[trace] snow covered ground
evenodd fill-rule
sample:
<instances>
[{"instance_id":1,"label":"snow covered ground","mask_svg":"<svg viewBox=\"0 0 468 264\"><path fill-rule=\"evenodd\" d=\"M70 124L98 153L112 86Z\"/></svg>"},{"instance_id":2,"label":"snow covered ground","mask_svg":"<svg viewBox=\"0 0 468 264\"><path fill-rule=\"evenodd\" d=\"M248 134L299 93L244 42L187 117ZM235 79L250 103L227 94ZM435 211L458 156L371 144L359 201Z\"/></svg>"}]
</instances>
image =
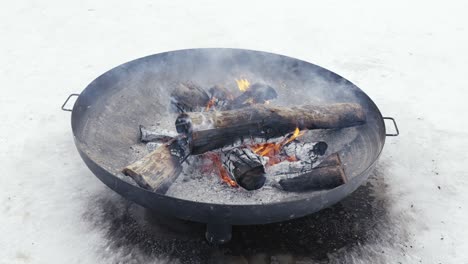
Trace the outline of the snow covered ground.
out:
<instances>
[{"instance_id":1,"label":"snow covered ground","mask_svg":"<svg viewBox=\"0 0 468 264\"><path fill-rule=\"evenodd\" d=\"M4 1L0 10L0 118L1 122L0 137L0 263L220 263L268 263L268 259L275 263L327 263L468 263L468 190L467 163L468 135L467 112L468 80L465 76L468 68L468 7L466 1L322 1L318 2L224 1L54 1ZM126 201L105 187L85 166L79 157L72 140L69 113L60 111L59 107L70 93L79 92L98 75L119 64L143 56L164 51L195 47L229 47L262 50L288 55L315 63L338 73L361 87L377 104L384 115L395 117L401 130L400 137L388 139L378 167L369 182L343 202L312 216L286 223L255 227L234 228L234 241L228 246L213 249L203 242L203 225L165 219Z\"/></svg>"}]
</instances>

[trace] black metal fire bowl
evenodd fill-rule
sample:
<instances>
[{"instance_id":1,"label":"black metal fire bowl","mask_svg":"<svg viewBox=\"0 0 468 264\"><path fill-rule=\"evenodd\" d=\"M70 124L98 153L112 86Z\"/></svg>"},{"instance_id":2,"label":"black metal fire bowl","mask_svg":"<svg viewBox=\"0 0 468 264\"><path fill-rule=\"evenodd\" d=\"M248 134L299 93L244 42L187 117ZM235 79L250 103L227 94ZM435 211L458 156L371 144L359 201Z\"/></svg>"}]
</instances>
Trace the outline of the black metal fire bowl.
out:
<instances>
[{"instance_id":1,"label":"black metal fire bowl","mask_svg":"<svg viewBox=\"0 0 468 264\"><path fill-rule=\"evenodd\" d=\"M336 203L354 191L367 179L374 168L385 143L385 137L398 134L386 134L384 119L374 102L356 86L342 77L330 71L310 63L281 55L257 51L236 49L216 49L194 49L166 52L141 58L121 65L103 74L86 87L83 93L71 95L67 100L74 95L78 97L72 109L67 109L64 103L63 110L72 111L72 129L76 146L83 160L93 173L110 188L129 200L162 214L207 224L206 238L212 243L221 243L231 240L231 225L246 225L272 223L305 216ZM284 104L296 104L316 102L325 103L346 102L359 103L366 111L367 123L359 127L358 136L339 152L349 179L346 184L327 191L313 192L297 196L297 198L269 203L241 204L206 203L180 199L148 191L130 183L117 176L121 169L131 161L127 149L138 141L138 125L163 120L167 114L169 106L169 92L166 88L172 83L183 81L193 81L202 85L210 85L232 80L246 73L249 78L258 79L266 83L276 85L280 98L287 98Z\"/></svg>"}]
</instances>

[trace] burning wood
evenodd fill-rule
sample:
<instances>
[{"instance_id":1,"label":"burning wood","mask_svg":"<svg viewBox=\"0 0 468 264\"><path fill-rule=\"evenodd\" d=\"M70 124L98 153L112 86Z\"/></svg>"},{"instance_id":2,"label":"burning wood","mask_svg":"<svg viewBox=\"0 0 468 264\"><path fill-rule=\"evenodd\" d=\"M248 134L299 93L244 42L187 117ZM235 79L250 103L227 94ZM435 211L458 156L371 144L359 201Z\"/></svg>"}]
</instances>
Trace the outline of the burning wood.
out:
<instances>
[{"instance_id":1,"label":"burning wood","mask_svg":"<svg viewBox=\"0 0 468 264\"><path fill-rule=\"evenodd\" d=\"M233 97L232 93L228 91L225 87L217 85L215 85L209 89L209 92L211 96L211 98L216 98L219 100L232 100L233 98Z\"/></svg>"},{"instance_id":2,"label":"burning wood","mask_svg":"<svg viewBox=\"0 0 468 264\"><path fill-rule=\"evenodd\" d=\"M324 142L302 142L295 140L285 146L280 153L280 158L280 162L279 162L271 163L268 164L274 165L268 168L268 173L275 175L286 175L291 174L304 173L311 170L316 166L320 159L325 153L328 147L328 145ZM281 161L286 160L290 162L281 162Z\"/></svg>"},{"instance_id":3,"label":"burning wood","mask_svg":"<svg viewBox=\"0 0 468 264\"><path fill-rule=\"evenodd\" d=\"M247 190L259 189L264 185L266 178L266 171L275 175L304 173L298 176L280 180L279 184L283 190L297 192L301 191L330 189L345 183L347 179L337 153L328 157L317 166L320 157L324 155L328 147L326 142L302 142L297 139L303 135L305 129L337 129L364 124L366 120L365 110L359 104L341 103L321 106L317 105L306 105L290 107L271 106L268 101L274 99L279 95L270 85L258 83L251 85L247 79L235 80L241 93L236 99L229 90L220 86L212 86L208 92L193 83L181 83L171 92L171 103L179 113L175 123L178 135L162 130L153 131L140 125L140 141L146 143L149 154L123 169L124 174L133 178L139 186L163 194L182 171L181 163L190 155L205 154L198 156L210 162L210 171L214 171L231 187L242 187ZM246 143L247 138L251 138L251 144Z\"/></svg>"},{"instance_id":4,"label":"burning wood","mask_svg":"<svg viewBox=\"0 0 468 264\"><path fill-rule=\"evenodd\" d=\"M273 99L277 98L277 93L274 88L268 85L259 83L256 83L251 86L248 86L244 92L236 98L229 103L228 109L236 109L240 108L247 107L254 104L263 104ZM242 86L239 86L239 89L241 89Z\"/></svg>"},{"instance_id":5,"label":"burning wood","mask_svg":"<svg viewBox=\"0 0 468 264\"><path fill-rule=\"evenodd\" d=\"M178 83L174 89L171 94L171 103L175 111L181 113L191 111L199 111L207 105L210 100L208 93L199 86L195 84L191 83Z\"/></svg>"},{"instance_id":6,"label":"burning wood","mask_svg":"<svg viewBox=\"0 0 468 264\"><path fill-rule=\"evenodd\" d=\"M205 111L207 111L214 108L220 110L218 109L223 109L232 101L233 97L233 96L226 88L221 86L215 85L209 89L209 94L210 92L211 97L210 101L206 104Z\"/></svg>"},{"instance_id":7,"label":"burning wood","mask_svg":"<svg viewBox=\"0 0 468 264\"><path fill-rule=\"evenodd\" d=\"M313 163L318 157L324 155L328 147L328 145L324 142L305 142L293 141L282 148L282 154L289 157L294 157L295 160L299 160L304 161L309 163Z\"/></svg>"},{"instance_id":8,"label":"burning wood","mask_svg":"<svg viewBox=\"0 0 468 264\"><path fill-rule=\"evenodd\" d=\"M249 82L246 79L236 80L239 90L243 92L236 99L226 88L219 86L215 86L209 89L211 96L211 98L204 109L207 111L215 107L218 110L222 110L237 109L249 106L255 104L260 104L269 103L270 100L277 98L277 94L274 88L266 84L256 83L251 86Z\"/></svg>"},{"instance_id":9,"label":"burning wood","mask_svg":"<svg viewBox=\"0 0 468 264\"><path fill-rule=\"evenodd\" d=\"M223 166L220 155L219 153L205 153L207 154L203 154L209 158L212 162L212 165L216 168L209 168L212 169L216 169L221 179L225 182L232 187L237 188L238 186L237 182L231 176L225 167Z\"/></svg>"},{"instance_id":10,"label":"burning wood","mask_svg":"<svg viewBox=\"0 0 468 264\"><path fill-rule=\"evenodd\" d=\"M240 109L226 111L212 112L191 112L180 114L176 121L176 128L178 132L187 135L190 140L192 154L198 154L234 143L238 138L249 136L267 138L272 138L280 136L293 131L297 126L301 129L335 129L364 124L367 116L361 106L357 104L345 103L341 103L324 106L306 105L294 107L282 107L267 105L256 105Z\"/></svg>"},{"instance_id":11,"label":"burning wood","mask_svg":"<svg viewBox=\"0 0 468 264\"><path fill-rule=\"evenodd\" d=\"M251 145L250 146L255 153L268 158L268 165L272 165L280 162L287 159L288 161L296 160L295 154L288 155L284 152L283 155L280 155L283 150L283 147L289 144L299 137L303 135L303 131L302 133L297 127L294 132L285 137L279 142L273 142L259 143Z\"/></svg>"},{"instance_id":12,"label":"burning wood","mask_svg":"<svg viewBox=\"0 0 468 264\"><path fill-rule=\"evenodd\" d=\"M189 152L187 139L183 136L178 136L165 144L160 146L150 153L141 159L126 167L121 171L126 175L131 177L141 187L159 193L164 194L180 173L182 169L181 164L187 157L190 153Z\"/></svg>"},{"instance_id":13,"label":"burning wood","mask_svg":"<svg viewBox=\"0 0 468 264\"><path fill-rule=\"evenodd\" d=\"M293 192L299 192L315 190L323 190L332 189L341 185L347 182L347 178L345 173L342 167L341 161L338 154L334 153L328 157L321 163L316 167L310 171L299 176L294 177L280 180L279 184L283 190Z\"/></svg>"},{"instance_id":14,"label":"burning wood","mask_svg":"<svg viewBox=\"0 0 468 264\"><path fill-rule=\"evenodd\" d=\"M224 166L227 170L232 179L236 181L239 185L248 190L255 190L261 188L264 184L266 179L265 176L265 170L264 166L265 160L261 156L256 154L251 150L247 148L235 148L227 152L222 154L222 161Z\"/></svg>"}]
</instances>

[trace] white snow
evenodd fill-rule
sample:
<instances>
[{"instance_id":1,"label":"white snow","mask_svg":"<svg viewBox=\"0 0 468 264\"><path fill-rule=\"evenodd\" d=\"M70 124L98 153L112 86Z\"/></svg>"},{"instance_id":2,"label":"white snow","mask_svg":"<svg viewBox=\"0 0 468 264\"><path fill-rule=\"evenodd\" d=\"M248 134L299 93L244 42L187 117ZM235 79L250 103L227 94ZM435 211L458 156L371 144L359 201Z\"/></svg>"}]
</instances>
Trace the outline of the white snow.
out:
<instances>
[{"instance_id":1,"label":"white snow","mask_svg":"<svg viewBox=\"0 0 468 264\"><path fill-rule=\"evenodd\" d=\"M369 181L376 182L376 196L384 201L391 220L371 241L356 247L342 249L341 257L330 254L331 262L376 263L468 263L468 190L467 163L468 135L467 113L468 25L466 1L326 1L279 2L267 1L109 1L23 1L5 1L0 9L0 57L2 64L0 71L0 165L2 169L0 199L0 263L103 263L162 262L168 259L163 255L160 260L137 257L139 251L111 250L106 233L106 223L99 225L89 220L102 214L97 205L102 200L122 201L93 176L81 160L74 146L70 125L70 115L58 109L69 94L79 92L98 75L119 64L143 56L169 50L199 47L231 47L270 51L306 60L334 71L358 85L375 101L384 115L395 117L400 129L400 137L387 139L376 176Z\"/></svg>"}]
</instances>

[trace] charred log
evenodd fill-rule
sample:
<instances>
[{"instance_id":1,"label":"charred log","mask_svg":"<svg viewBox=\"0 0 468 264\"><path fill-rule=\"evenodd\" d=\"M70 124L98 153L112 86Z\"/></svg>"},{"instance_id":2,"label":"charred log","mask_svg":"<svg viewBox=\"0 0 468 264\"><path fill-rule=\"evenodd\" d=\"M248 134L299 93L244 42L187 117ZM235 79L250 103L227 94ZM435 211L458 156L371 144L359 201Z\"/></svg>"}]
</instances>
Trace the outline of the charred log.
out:
<instances>
[{"instance_id":1,"label":"charred log","mask_svg":"<svg viewBox=\"0 0 468 264\"><path fill-rule=\"evenodd\" d=\"M334 153L328 156L318 164L315 168L325 167L332 166L342 166L342 163L338 153Z\"/></svg>"},{"instance_id":2,"label":"charred log","mask_svg":"<svg viewBox=\"0 0 468 264\"><path fill-rule=\"evenodd\" d=\"M175 112L180 112L180 113L193 111L197 111L206 106L210 100L208 93L203 89L197 85L192 83L178 83L174 89L171 94L171 101L172 107Z\"/></svg>"},{"instance_id":3,"label":"charred log","mask_svg":"<svg viewBox=\"0 0 468 264\"><path fill-rule=\"evenodd\" d=\"M302 142L295 140L282 147L281 155L289 157L294 157L295 159L311 163L315 162L318 158L320 156L324 155L328 147L326 143L321 141L319 142Z\"/></svg>"},{"instance_id":4,"label":"charred log","mask_svg":"<svg viewBox=\"0 0 468 264\"><path fill-rule=\"evenodd\" d=\"M312 191L332 189L341 185L346 182L346 178L343 169L339 166L331 166L327 167L322 167L314 169L307 173L293 178L285 179L280 180L279 183L283 190L291 192L295 192Z\"/></svg>"},{"instance_id":5,"label":"charred log","mask_svg":"<svg viewBox=\"0 0 468 264\"><path fill-rule=\"evenodd\" d=\"M224 87L216 85L209 89L209 93L211 97L211 98L205 110L209 110L212 108L214 108L218 110L221 110L225 108L233 98L232 94Z\"/></svg>"},{"instance_id":6,"label":"charred log","mask_svg":"<svg viewBox=\"0 0 468 264\"><path fill-rule=\"evenodd\" d=\"M215 85L209 89L209 92L211 96L211 98L215 97L216 98L223 101L232 100L232 94L224 87L217 85Z\"/></svg>"},{"instance_id":7,"label":"charred log","mask_svg":"<svg viewBox=\"0 0 468 264\"><path fill-rule=\"evenodd\" d=\"M122 170L124 174L132 178L140 187L159 193L164 194L180 173L182 169L181 163L186 159L190 152L189 151L187 139L182 136L180 136L173 139L169 142L160 146L150 153L141 159L129 165Z\"/></svg>"},{"instance_id":8,"label":"charred log","mask_svg":"<svg viewBox=\"0 0 468 264\"><path fill-rule=\"evenodd\" d=\"M280 180L279 183L283 190L293 192L298 192L324 190L332 189L346 183L347 182L347 178L343 169L338 154L327 157L321 164L320 163L317 167L306 173L292 178L284 179ZM339 164L333 164L337 162Z\"/></svg>"},{"instance_id":9,"label":"charred log","mask_svg":"<svg viewBox=\"0 0 468 264\"><path fill-rule=\"evenodd\" d=\"M266 179L265 174L264 161L261 156L257 155L251 150L247 148L235 148L223 154L222 159L223 164L226 169L230 175L232 179L236 181L238 185L248 190L255 190L261 188L264 184Z\"/></svg>"},{"instance_id":10,"label":"charred log","mask_svg":"<svg viewBox=\"0 0 468 264\"><path fill-rule=\"evenodd\" d=\"M246 91L237 97L229 104L228 109L235 109L240 108L247 107L253 104L263 104L267 101L277 98L278 94L274 88L268 85L259 83L255 83Z\"/></svg>"},{"instance_id":11,"label":"charred log","mask_svg":"<svg viewBox=\"0 0 468 264\"><path fill-rule=\"evenodd\" d=\"M282 107L266 105L256 105L240 109L226 111L198 112L192 112L180 114L176 121L176 128L179 133L186 134L190 139L192 154L199 154L231 144L238 139L249 136L267 138L272 138L280 136L293 131L297 127L301 129L336 129L364 124L366 119L365 111L359 104L345 103L340 103L325 106L307 105L292 107Z\"/></svg>"},{"instance_id":12,"label":"charred log","mask_svg":"<svg viewBox=\"0 0 468 264\"><path fill-rule=\"evenodd\" d=\"M272 175L277 175L300 174L306 173L316 167L318 162L320 162L328 147L328 145L324 142L302 142L294 140L282 148L280 154L282 158L287 160L290 162L280 162L268 168L268 172Z\"/></svg>"}]
</instances>

